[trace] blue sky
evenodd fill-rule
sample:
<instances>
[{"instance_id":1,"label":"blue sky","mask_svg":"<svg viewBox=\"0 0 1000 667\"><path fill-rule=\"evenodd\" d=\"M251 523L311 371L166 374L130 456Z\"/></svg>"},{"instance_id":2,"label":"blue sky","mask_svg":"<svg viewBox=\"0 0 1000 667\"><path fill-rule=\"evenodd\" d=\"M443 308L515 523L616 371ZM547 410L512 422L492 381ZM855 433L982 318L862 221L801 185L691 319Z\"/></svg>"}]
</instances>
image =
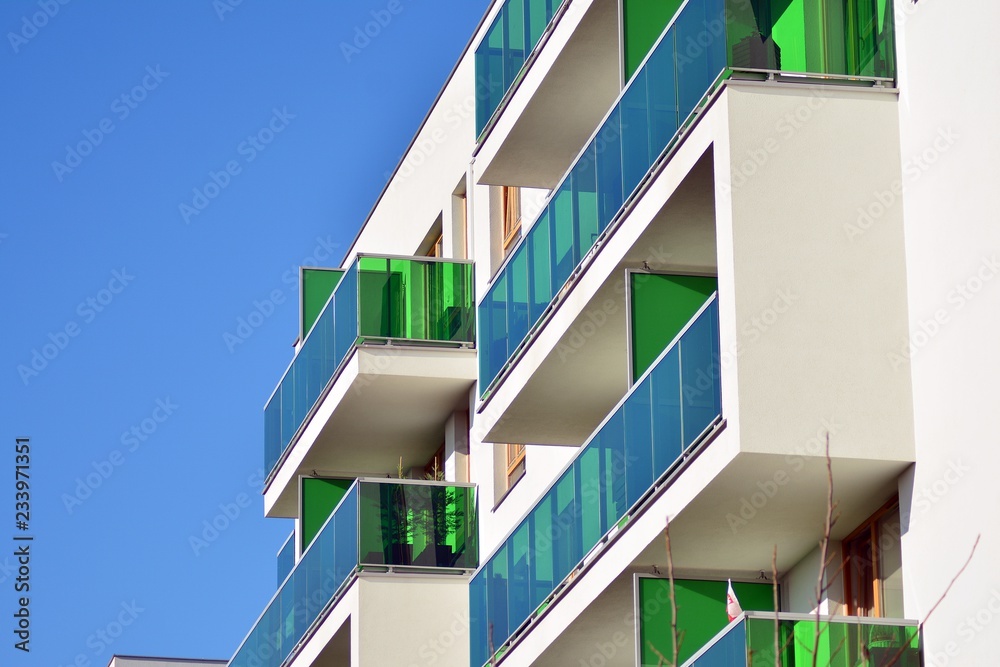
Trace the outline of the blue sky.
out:
<instances>
[{"instance_id":1,"label":"blue sky","mask_svg":"<svg viewBox=\"0 0 1000 667\"><path fill-rule=\"evenodd\" d=\"M105 666L113 653L229 658L275 590L275 553L292 527L289 521L262 518L262 406L289 362L296 333L297 287L289 281L299 263L337 265L487 7L487 0L352 0L348 2L235 0L168 2L6 1L0 4L2 112L0 262L4 291L0 417L0 557L0 664ZM31 653L14 650L14 533L31 535ZM30 522L24 533L15 529L14 439L31 437ZM378 18L375 37L355 41L358 31ZM237 329L256 310L255 327ZM206 522L226 526L215 534L205 531Z\"/></svg>"}]
</instances>

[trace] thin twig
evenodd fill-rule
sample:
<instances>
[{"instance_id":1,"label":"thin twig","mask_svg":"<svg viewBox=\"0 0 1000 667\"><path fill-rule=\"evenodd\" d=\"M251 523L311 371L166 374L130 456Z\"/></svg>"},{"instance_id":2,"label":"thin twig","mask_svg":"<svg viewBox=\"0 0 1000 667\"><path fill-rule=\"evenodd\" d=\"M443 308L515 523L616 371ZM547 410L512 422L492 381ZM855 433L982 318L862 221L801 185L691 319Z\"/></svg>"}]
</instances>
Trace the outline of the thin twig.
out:
<instances>
[{"instance_id":1,"label":"thin twig","mask_svg":"<svg viewBox=\"0 0 1000 667\"><path fill-rule=\"evenodd\" d=\"M777 563L777 554L778 548L776 543L773 548L772 559L772 582L773 604L775 617L774 624L774 637L775 667L782 667L781 659L780 640L779 598Z\"/></svg>"},{"instance_id":2,"label":"thin twig","mask_svg":"<svg viewBox=\"0 0 1000 667\"><path fill-rule=\"evenodd\" d=\"M665 539L670 600L671 604L671 631L673 648L672 653L673 660L671 664L674 667L678 666L679 654L679 645L680 641L678 633L677 618L677 610L672 552L669 531L669 518L666 518L664 533Z\"/></svg>"},{"instance_id":3,"label":"thin twig","mask_svg":"<svg viewBox=\"0 0 1000 667\"><path fill-rule=\"evenodd\" d=\"M925 625L939 605L943 602L956 582L966 569L970 563L975 553L982 535L978 534L970 551L969 555L964 563L952 578L946 588L938 599L932 606L922 621L918 624L917 631L918 636L922 634L923 629ZM909 647L910 642L908 640L890 660L887 667L894 665L900 660L905 652Z\"/></svg>"},{"instance_id":4,"label":"thin twig","mask_svg":"<svg viewBox=\"0 0 1000 667\"><path fill-rule=\"evenodd\" d=\"M823 535L820 544L821 563L816 588L816 626L814 636L814 643L812 659L812 666L817 667L818 653L822 634L821 619L821 609L823 597L827 589L826 576L830 560L829 548L833 526L835 522L834 513L836 505L834 501L834 489L832 467L832 460L830 456L830 442L829 433L826 433L825 454L827 474L827 501Z\"/></svg>"}]
</instances>

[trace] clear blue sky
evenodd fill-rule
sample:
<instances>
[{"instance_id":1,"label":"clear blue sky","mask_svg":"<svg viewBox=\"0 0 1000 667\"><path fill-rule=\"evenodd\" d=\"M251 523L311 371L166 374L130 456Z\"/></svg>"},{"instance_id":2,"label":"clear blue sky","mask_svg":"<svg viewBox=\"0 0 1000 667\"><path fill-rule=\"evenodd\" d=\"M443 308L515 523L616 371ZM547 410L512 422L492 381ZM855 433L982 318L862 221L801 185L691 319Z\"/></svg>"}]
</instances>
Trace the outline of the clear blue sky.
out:
<instances>
[{"instance_id":1,"label":"clear blue sky","mask_svg":"<svg viewBox=\"0 0 1000 667\"><path fill-rule=\"evenodd\" d=\"M224 0L77 2L5 0L0 6L2 113L0 260L4 291L0 420L0 664L56 667L78 663L105 666L113 653L229 658L275 590L275 553L292 527L289 521L263 519L260 480L262 461L262 407L291 358L297 313L297 287L284 279L304 259L335 245L327 264L337 265L487 7L487 0L375 0L276 2L244 0L219 17ZM16 602L13 575L15 436L31 436L31 633L30 655L13 649ZM196 555L189 540L244 493L250 505ZM276 290L281 298L243 343L227 345L224 337ZM372 19L372 10L388 21L365 47L345 55L343 45Z\"/></svg>"}]
</instances>

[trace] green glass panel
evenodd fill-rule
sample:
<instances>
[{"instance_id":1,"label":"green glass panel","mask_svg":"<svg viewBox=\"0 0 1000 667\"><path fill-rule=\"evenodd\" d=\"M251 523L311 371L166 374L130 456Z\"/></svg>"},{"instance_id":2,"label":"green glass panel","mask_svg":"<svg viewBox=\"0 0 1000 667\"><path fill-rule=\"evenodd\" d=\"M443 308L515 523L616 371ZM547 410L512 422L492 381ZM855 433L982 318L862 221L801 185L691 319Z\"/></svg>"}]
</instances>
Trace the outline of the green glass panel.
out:
<instances>
[{"instance_id":1,"label":"green glass panel","mask_svg":"<svg viewBox=\"0 0 1000 667\"><path fill-rule=\"evenodd\" d=\"M623 63L626 82L632 77L670 20L677 11L684 0L622 0L623 22L624 54Z\"/></svg>"},{"instance_id":2,"label":"green glass panel","mask_svg":"<svg viewBox=\"0 0 1000 667\"><path fill-rule=\"evenodd\" d=\"M642 273L630 273L631 301L629 305L630 311L632 357L632 378L639 378L717 289L717 278L710 277Z\"/></svg>"},{"instance_id":3,"label":"green glass panel","mask_svg":"<svg viewBox=\"0 0 1000 667\"><path fill-rule=\"evenodd\" d=\"M885 623L866 623L830 620L822 617L818 626L815 620L795 620L781 619L778 626L782 652L780 664L786 667L815 664L832 667L855 667L859 665L894 665L898 667L917 667L922 663L918 627ZM750 618L746 620L748 667L774 667L774 620L765 618Z\"/></svg>"},{"instance_id":4,"label":"green glass panel","mask_svg":"<svg viewBox=\"0 0 1000 667\"><path fill-rule=\"evenodd\" d=\"M678 634L682 636L679 649L680 662L685 661L704 646L729 623L726 608L727 581L714 581L677 579L675 583ZM639 607L640 655L642 667L656 667L660 663L655 651L671 657L673 651L671 625L672 617L668 580L664 578L641 577L637 580ZM747 611L774 611L772 584L733 582L733 587L742 608Z\"/></svg>"},{"instance_id":5,"label":"green glass panel","mask_svg":"<svg viewBox=\"0 0 1000 667\"><path fill-rule=\"evenodd\" d=\"M307 549L322 526L352 485L353 479L302 478L302 507L300 516L301 522L302 550Z\"/></svg>"},{"instance_id":6,"label":"green glass panel","mask_svg":"<svg viewBox=\"0 0 1000 667\"><path fill-rule=\"evenodd\" d=\"M340 280L344 270L333 269L305 268L301 269L301 281L300 308L302 319L300 332L303 338L309 333Z\"/></svg>"}]
</instances>

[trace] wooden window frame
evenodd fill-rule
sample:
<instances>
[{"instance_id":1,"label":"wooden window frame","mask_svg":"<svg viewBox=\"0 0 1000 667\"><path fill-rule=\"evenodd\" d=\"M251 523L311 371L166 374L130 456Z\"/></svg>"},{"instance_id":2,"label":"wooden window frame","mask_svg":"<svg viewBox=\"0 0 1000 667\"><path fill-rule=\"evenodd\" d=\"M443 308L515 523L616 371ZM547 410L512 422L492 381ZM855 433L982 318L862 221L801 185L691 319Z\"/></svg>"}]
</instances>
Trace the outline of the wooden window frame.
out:
<instances>
[{"instance_id":1,"label":"wooden window frame","mask_svg":"<svg viewBox=\"0 0 1000 667\"><path fill-rule=\"evenodd\" d=\"M859 616L859 610L854 600L851 559L849 545L865 535L872 545L872 590L870 591L872 603L871 618L882 618L885 614L880 567L881 536L878 529L879 522L882 517L891 512L899 509L899 498L897 494L887 502L863 522L851 533L842 540L842 568L844 585L846 614L850 616Z\"/></svg>"},{"instance_id":2,"label":"wooden window frame","mask_svg":"<svg viewBox=\"0 0 1000 667\"><path fill-rule=\"evenodd\" d=\"M512 186L501 186L501 207L503 248L505 257L519 238L522 224L520 188Z\"/></svg>"},{"instance_id":3,"label":"wooden window frame","mask_svg":"<svg viewBox=\"0 0 1000 667\"><path fill-rule=\"evenodd\" d=\"M506 486L508 490L524 475L526 468L526 448L524 444L505 444L506 458L506 468L505 472L506 480ZM517 472L520 468L520 473Z\"/></svg>"}]
</instances>

